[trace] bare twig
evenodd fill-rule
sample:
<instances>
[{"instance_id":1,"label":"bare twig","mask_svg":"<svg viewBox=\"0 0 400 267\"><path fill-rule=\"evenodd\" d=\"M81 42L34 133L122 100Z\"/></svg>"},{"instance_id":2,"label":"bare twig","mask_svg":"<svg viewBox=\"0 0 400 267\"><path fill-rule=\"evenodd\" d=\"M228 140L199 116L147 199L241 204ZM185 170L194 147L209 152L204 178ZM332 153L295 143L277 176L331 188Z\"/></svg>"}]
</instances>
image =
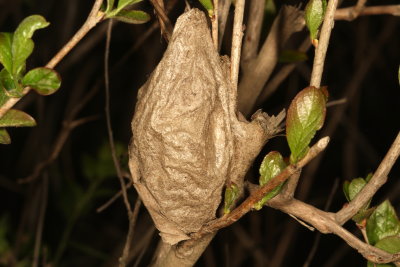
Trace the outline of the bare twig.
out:
<instances>
[{"instance_id":1,"label":"bare twig","mask_svg":"<svg viewBox=\"0 0 400 267\"><path fill-rule=\"evenodd\" d=\"M297 8L292 6L283 6L275 19L267 38L264 43L257 57L249 62L243 70L243 76L240 82L238 90L238 109L246 116L250 115L256 101L266 82L269 78L278 61L279 50L292 34L301 30L304 26L303 12Z\"/></svg>"},{"instance_id":2,"label":"bare twig","mask_svg":"<svg viewBox=\"0 0 400 267\"><path fill-rule=\"evenodd\" d=\"M218 11L218 35L218 50L220 50L222 43L223 38L225 31L226 22L229 14L230 4L231 6L231 0L218 0L219 4Z\"/></svg>"},{"instance_id":3,"label":"bare twig","mask_svg":"<svg viewBox=\"0 0 400 267\"><path fill-rule=\"evenodd\" d=\"M343 8L336 10L335 15L335 20L352 20L358 17L358 16L377 15L387 15L400 16L400 5L384 5L382 6L371 6L365 7L354 17L353 13L352 12L354 11L354 7Z\"/></svg>"},{"instance_id":4,"label":"bare twig","mask_svg":"<svg viewBox=\"0 0 400 267\"><path fill-rule=\"evenodd\" d=\"M313 86L319 88L321 84L322 74L323 72L325 59L329 43L330 36L334 25L334 15L338 4L338 0L329 0L326 10L324 21L322 25L321 32L318 45L316 49L311 77L310 86Z\"/></svg>"},{"instance_id":5,"label":"bare twig","mask_svg":"<svg viewBox=\"0 0 400 267\"><path fill-rule=\"evenodd\" d=\"M233 30L232 42L231 57L231 83L236 91L237 89L238 80L239 72L240 60L241 46L243 34L243 19L245 3L245 0L237 0L235 4L235 12Z\"/></svg>"},{"instance_id":6,"label":"bare twig","mask_svg":"<svg viewBox=\"0 0 400 267\"><path fill-rule=\"evenodd\" d=\"M248 22L246 26L245 36L243 42L243 48L241 60L242 64L249 60L250 60L257 56L260 39L260 36L263 23L264 11L265 0L254 0L250 2L250 7L248 19Z\"/></svg>"},{"instance_id":7,"label":"bare twig","mask_svg":"<svg viewBox=\"0 0 400 267\"><path fill-rule=\"evenodd\" d=\"M46 64L46 68L54 68L76 45L91 29L103 19L104 15L102 12L99 12L103 0L96 0L88 17L86 21L78 31L64 47ZM10 109L25 95L30 91L31 87L25 87L22 92L22 97L14 98L9 98L0 108L0 118Z\"/></svg>"},{"instance_id":8,"label":"bare twig","mask_svg":"<svg viewBox=\"0 0 400 267\"><path fill-rule=\"evenodd\" d=\"M260 187L256 190L243 202L235 209L230 213L222 217L211 222L203 227L197 232L192 234L191 237L192 239L196 239L200 238L206 234L214 232L220 229L228 226L234 223L253 208L256 203L262 199L265 195L287 179L296 172L302 168L322 151L325 149L329 142L329 137L325 137L320 139L316 144L312 146L306 156L295 165L290 165L283 170L280 174L263 186Z\"/></svg>"},{"instance_id":9,"label":"bare twig","mask_svg":"<svg viewBox=\"0 0 400 267\"><path fill-rule=\"evenodd\" d=\"M376 171L371 179L350 203L337 212L335 217L337 222L341 225L348 221L352 217L370 200L381 186L387 181L387 177L389 172L393 166L399 156L400 152L400 131L397 136L389 150Z\"/></svg>"},{"instance_id":10,"label":"bare twig","mask_svg":"<svg viewBox=\"0 0 400 267\"><path fill-rule=\"evenodd\" d=\"M48 177L46 173L45 172L44 177L42 184L41 196L42 196L39 213L38 221L36 231L35 242L33 260L32 267L36 267L39 266L39 261L41 244L43 229L46 210L47 206L48 192Z\"/></svg>"},{"instance_id":11,"label":"bare twig","mask_svg":"<svg viewBox=\"0 0 400 267\"><path fill-rule=\"evenodd\" d=\"M119 260L119 266L121 267L125 266L128 262L130 249L131 249L131 244L134 236L134 232L137 219L141 204L141 200L139 195L135 203L134 210L129 215L129 227L127 235L125 244L122 255Z\"/></svg>"},{"instance_id":12,"label":"bare twig","mask_svg":"<svg viewBox=\"0 0 400 267\"><path fill-rule=\"evenodd\" d=\"M212 29L212 37L215 49L218 51L218 22L219 4L219 0L213 0L214 11L211 19Z\"/></svg>"},{"instance_id":13,"label":"bare twig","mask_svg":"<svg viewBox=\"0 0 400 267\"><path fill-rule=\"evenodd\" d=\"M124 194L122 194L122 189L119 191L112 197L106 202L98 208L97 207L96 212L100 213L106 209L120 197ZM128 188L132 187L132 183L130 179L129 181L126 185L126 189L130 189Z\"/></svg>"},{"instance_id":14,"label":"bare twig","mask_svg":"<svg viewBox=\"0 0 400 267\"><path fill-rule=\"evenodd\" d=\"M173 29L172 25L167 15L166 14L164 9L157 0L150 0L151 4L153 5L156 12L158 16L160 24L162 34L168 43L170 41Z\"/></svg>"}]
</instances>

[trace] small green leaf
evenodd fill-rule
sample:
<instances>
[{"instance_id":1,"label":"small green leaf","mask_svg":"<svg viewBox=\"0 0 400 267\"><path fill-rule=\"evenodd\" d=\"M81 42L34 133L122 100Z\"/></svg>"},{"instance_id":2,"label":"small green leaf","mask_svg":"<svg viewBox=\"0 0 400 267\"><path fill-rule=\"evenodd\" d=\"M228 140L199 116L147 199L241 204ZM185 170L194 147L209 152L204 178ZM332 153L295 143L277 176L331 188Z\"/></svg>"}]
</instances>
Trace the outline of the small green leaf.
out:
<instances>
[{"instance_id":1,"label":"small green leaf","mask_svg":"<svg viewBox=\"0 0 400 267\"><path fill-rule=\"evenodd\" d=\"M18 83L16 83L10 73L4 68L0 73L0 89L1 87L3 92L7 97L5 100L4 98L0 96L0 103L7 99L11 97L18 97L18 98L22 96L22 90L23 90L22 86Z\"/></svg>"},{"instance_id":2,"label":"small green leaf","mask_svg":"<svg viewBox=\"0 0 400 267\"><path fill-rule=\"evenodd\" d=\"M366 181L362 178L356 178L352 180L349 186L349 197L350 201L359 193L366 184Z\"/></svg>"},{"instance_id":3,"label":"small green leaf","mask_svg":"<svg viewBox=\"0 0 400 267\"><path fill-rule=\"evenodd\" d=\"M239 196L239 189L236 184L232 183L230 185L226 187L224 197L224 214L229 214L236 201Z\"/></svg>"},{"instance_id":4,"label":"small green leaf","mask_svg":"<svg viewBox=\"0 0 400 267\"><path fill-rule=\"evenodd\" d=\"M6 129L4 128L0 128L0 144L9 144L11 143L11 139Z\"/></svg>"},{"instance_id":5,"label":"small green leaf","mask_svg":"<svg viewBox=\"0 0 400 267\"><path fill-rule=\"evenodd\" d=\"M376 247L381 249L392 254L400 252L400 236L390 236L385 238L384 238L376 243L375 246ZM371 262L368 262L368 267L395 267L395 265L390 263L384 264L375 264Z\"/></svg>"},{"instance_id":6,"label":"small green leaf","mask_svg":"<svg viewBox=\"0 0 400 267\"><path fill-rule=\"evenodd\" d=\"M51 69L47 68L39 67L41 68L36 68L29 71L24 77L22 81L23 85L32 87L32 89L36 90L39 94L44 95L48 95L52 94L59 88L61 84L61 80L57 72Z\"/></svg>"},{"instance_id":7,"label":"small green leaf","mask_svg":"<svg viewBox=\"0 0 400 267\"><path fill-rule=\"evenodd\" d=\"M361 224L364 220L369 218L375 209L376 208L372 208L366 209L364 206L358 213L352 217L352 220L358 224ZM369 206L369 203L368 204Z\"/></svg>"},{"instance_id":8,"label":"small green leaf","mask_svg":"<svg viewBox=\"0 0 400 267\"><path fill-rule=\"evenodd\" d=\"M35 121L31 116L24 112L19 110L11 109L9 109L0 120L0 127L31 127L36 125Z\"/></svg>"},{"instance_id":9,"label":"small green leaf","mask_svg":"<svg viewBox=\"0 0 400 267\"><path fill-rule=\"evenodd\" d=\"M123 22L133 24L141 24L145 23L150 20L150 15L145 12L138 10L129 10L131 11L122 10L116 15L112 17Z\"/></svg>"},{"instance_id":10,"label":"small green leaf","mask_svg":"<svg viewBox=\"0 0 400 267\"><path fill-rule=\"evenodd\" d=\"M305 18L306 24L310 32L310 36L312 40L317 39L318 33L319 28L323 21L326 7L326 0L310 0L306 6L305 11Z\"/></svg>"},{"instance_id":11,"label":"small green leaf","mask_svg":"<svg viewBox=\"0 0 400 267\"><path fill-rule=\"evenodd\" d=\"M213 1L211 0L199 0L199 1L207 11L210 18L211 17L212 17L214 12Z\"/></svg>"},{"instance_id":12,"label":"small green leaf","mask_svg":"<svg viewBox=\"0 0 400 267\"><path fill-rule=\"evenodd\" d=\"M272 151L267 154L264 158L262 162L259 170L260 174L259 185L263 186L277 175L284 169L285 169L287 165L284 161L280 153L276 151ZM263 199L258 202L254 207L256 210L260 210L265 204L269 200L278 195L282 188L285 183L282 183L264 196Z\"/></svg>"},{"instance_id":13,"label":"small green leaf","mask_svg":"<svg viewBox=\"0 0 400 267\"><path fill-rule=\"evenodd\" d=\"M294 50L284 50L280 53L279 58L279 62L284 63L290 63L306 61L308 58L306 54L306 53Z\"/></svg>"},{"instance_id":14,"label":"small green leaf","mask_svg":"<svg viewBox=\"0 0 400 267\"><path fill-rule=\"evenodd\" d=\"M13 35L14 34L10 33L1 32L0 35L0 62L8 72L12 72L12 50L11 50Z\"/></svg>"},{"instance_id":15,"label":"small green leaf","mask_svg":"<svg viewBox=\"0 0 400 267\"><path fill-rule=\"evenodd\" d=\"M304 89L297 94L289 107L286 122L286 130L287 140L291 151L290 162L295 163L303 157L307 153L310 142L317 130L321 128L324 122L326 110L326 102L327 98L322 90L311 86Z\"/></svg>"},{"instance_id":16,"label":"small green leaf","mask_svg":"<svg viewBox=\"0 0 400 267\"><path fill-rule=\"evenodd\" d=\"M12 75L17 76L20 72L24 66L26 60L32 52L34 47L34 44L31 38L34 32L39 29L47 27L49 24L42 16L38 15L33 15L24 19L19 25L16 30L14 34L12 45L12 50L13 66Z\"/></svg>"},{"instance_id":17,"label":"small green leaf","mask_svg":"<svg viewBox=\"0 0 400 267\"><path fill-rule=\"evenodd\" d=\"M117 16L119 16L119 13L125 8L130 5L141 2L143 0L119 0L116 8L107 12L106 13L106 17L109 18ZM126 9L125 11L127 11Z\"/></svg>"},{"instance_id":18,"label":"small green leaf","mask_svg":"<svg viewBox=\"0 0 400 267\"><path fill-rule=\"evenodd\" d=\"M366 229L367 234L368 238L370 244L375 245L380 240L386 237L391 236L400 235L400 223L397 217L396 213L394 209L388 200L385 200L382 204L378 206L369 218L367 222Z\"/></svg>"}]
</instances>

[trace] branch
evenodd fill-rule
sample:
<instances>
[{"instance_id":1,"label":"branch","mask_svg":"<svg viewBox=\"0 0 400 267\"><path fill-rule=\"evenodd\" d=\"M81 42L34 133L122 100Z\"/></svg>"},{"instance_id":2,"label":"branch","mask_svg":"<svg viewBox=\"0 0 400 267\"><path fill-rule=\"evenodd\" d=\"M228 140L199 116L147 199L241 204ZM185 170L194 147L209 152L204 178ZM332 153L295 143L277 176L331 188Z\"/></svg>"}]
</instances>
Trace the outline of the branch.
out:
<instances>
[{"instance_id":1,"label":"branch","mask_svg":"<svg viewBox=\"0 0 400 267\"><path fill-rule=\"evenodd\" d=\"M165 12L164 7L160 5L160 3L163 4L162 0L150 0L151 3L156 11L159 21L162 34L168 43L170 41L173 29L172 25L168 17Z\"/></svg>"},{"instance_id":2,"label":"branch","mask_svg":"<svg viewBox=\"0 0 400 267\"><path fill-rule=\"evenodd\" d=\"M219 5L219 1L217 0L213 0L214 11L213 16L211 19L212 29L212 37L215 49L218 51L218 21Z\"/></svg>"},{"instance_id":3,"label":"branch","mask_svg":"<svg viewBox=\"0 0 400 267\"><path fill-rule=\"evenodd\" d=\"M252 209L256 203L260 201L265 195L283 182L287 180L289 177L302 168L322 151L325 149L329 142L329 137L325 137L320 139L316 144L312 146L304 158L299 161L296 165L290 165L283 170L280 174L263 186L260 187L256 190L243 202L235 209L230 213L224 216L209 223L203 227L197 232L191 235L192 240L188 241L189 242L193 240L198 239L207 234L215 232L220 229L228 226L232 224L238 220L244 215Z\"/></svg>"},{"instance_id":4,"label":"branch","mask_svg":"<svg viewBox=\"0 0 400 267\"><path fill-rule=\"evenodd\" d=\"M318 45L316 49L311 77L310 86L315 86L313 87L320 88L321 82L325 59L332 29L334 26L334 15L338 4L338 0L330 0L327 6L324 21L322 27Z\"/></svg>"},{"instance_id":5,"label":"branch","mask_svg":"<svg viewBox=\"0 0 400 267\"><path fill-rule=\"evenodd\" d=\"M248 22L246 26L245 36L243 42L243 48L241 60L243 63L256 57L258 50L260 39L261 30L263 25L264 11L265 0L254 0L250 2L250 7L248 19Z\"/></svg>"},{"instance_id":6,"label":"branch","mask_svg":"<svg viewBox=\"0 0 400 267\"><path fill-rule=\"evenodd\" d=\"M337 222L342 225L354 216L374 195L381 186L386 183L388 174L399 156L400 152L400 131L397 136L386 155L371 179L357 195L351 202L336 213L335 217Z\"/></svg>"},{"instance_id":7,"label":"branch","mask_svg":"<svg viewBox=\"0 0 400 267\"><path fill-rule=\"evenodd\" d=\"M278 61L279 51L281 47L289 38L292 34L301 30L304 26L303 12L292 6L283 6L275 19L267 38L264 43L257 57L246 64L246 65L243 69L243 76L240 82L238 92L238 109L246 116L250 115L255 103L263 88L266 82L269 78Z\"/></svg>"},{"instance_id":8,"label":"branch","mask_svg":"<svg viewBox=\"0 0 400 267\"><path fill-rule=\"evenodd\" d=\"M354 7L343 8L336 10L335 15L335 20L346 20L350 21L353 20L359 16L374 15L387 15L400 16L400 5L385 5L381 6L374 6L364 7L355 17L354 14Z\"/></svg>"},{"instance_id":9,"label":"branch","mask_svg":"<svg viewBox=\"0 0 400 267\"><path fill-rule=\"evenodd\" d=\"M45 67L53 69L77 44L91 29L103 19L104 15L100 10L101 5L103 1L101 0L96 0L88 17L84 24L82 26L65 46L47 63ZM17 98L9 98L0 108L0 118L20 100L24 96L30 91L31 87L25 87L22 92L22 96Z\"/></svg>"},{"instance_id":10,"label":"branch","mask_svg":"<svg viewBox=\"0 0 400 267\"><path fill-rule=\"evenodd\" d=\"M220 50L222 43L223 38L225 31L226 22L229 14L230 4L231 6L231 0L218 0L218 25L218 51Z\"/></svg>"},{"instance_id":11,"label":"branch","mask_svg":"<svg viewBox=\"0 0 400 267\"><path fill-rule=\"evenodd\" d=\"M235 12L233 28L232 44L231 55L231 82L235 90L237 89L240 61L241 46L243 34L242 28L243 26L243 19L245 3L245 0L237 0L235 4Z\"/></svg>"}]
</instances>

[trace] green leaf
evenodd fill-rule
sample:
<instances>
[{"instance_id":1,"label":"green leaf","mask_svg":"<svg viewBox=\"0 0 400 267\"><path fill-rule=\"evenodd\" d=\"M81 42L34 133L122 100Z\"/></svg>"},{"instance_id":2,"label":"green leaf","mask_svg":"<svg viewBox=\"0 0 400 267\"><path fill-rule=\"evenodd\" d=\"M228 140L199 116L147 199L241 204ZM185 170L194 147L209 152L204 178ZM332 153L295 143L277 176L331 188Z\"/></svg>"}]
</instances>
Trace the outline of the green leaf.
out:
<instances>
[{"instance_id":1,"label":"green leaf","mask_svg":"<svg viewBox=\"0 0 400 267\"><path fill-rule=\"evenodd\" d=\"M306 54L306 53L294 50L284 50L280 53L279 58L279 62L284 63L290 63L306 61L308 58Z\"/></svg>"},{"instance_id":2,"label":"green leaf","mask_svg":"<svg viewBox=\"0 0 400 267\"><path fill-rule=\"evenodd\" d=\"M110 10L110 11L105 13L107 14L106 17L109 18L114 17L119 15L120 12L129 5L130 5L141 2L143 0L119 0L117 6L114 10ZM125 11L127 11L126 9Z\"/></svg>"},{"instance_id":3,"label":"green leaf","mask_svg":"<svg viewBox=\"0 0 400 267\"><path fill-rule=\"evenodd\" d=\"M199 0L199 1L208 12L209 17L212 17L214 12L213 1L211 0Z\"/></svg>"},{"instance_id":4,"label":"green leaf","mask_svg":"<svg viewBox=\"0 0 400 267\"><path fill-rule=\"evenodd\" d=\"M0 144L9 144L11 143L11 139L6 129L4 128L0 128Z\"/></svg>"},{"instance_id":5,"label":"green leaf","mask_svg":"<svg viewBox=\"0 0 400 267\"><path fill-rule=\"evenodd\" d=\"M326 7L326 0L310 0L306 6L305 11L305 18L306 24L310 32L310 36L312 40L317 39L318 32L319 28L323 21Z\"/></svg>"},{"instance_id":6,"label":"green leaf","mask_svg":"<svg viewBox=\"0 0 400 267\"><path fill-rule=\"evenodd\" d=\"M28 127L35 126L36 124L35 120L29 115L26 113L22 111L13 109L9 109L0 120L0 127Z\"/></svg>"},{"instance_id":7,"label":"green leaf","mask_svg":"<svg viewBox=\"0 0 400 267\"><path fill-rule=\"evenodd\" d=\"M259 183L261 187L264 185L276 176L283 170L285 169L287 165L284 161L280 153L276 151L272 151L267 154L264 158L259 169L260 175ZM262 200L259 201L254 207L255 209L260 210L266 202L276 196L281 190L284 184L285 183L281 183L280 185L276 187L270 192L265 195Z\"/></svg>"},{"instance_id":8,"label":"green leaf","mask_svg":"<svg viewBox=\"0 0 400 267\"><path fill-rule=\"evenodd\" d=\"M364 220L369 218L375 209L376 208L372 208L366 209L364 206L364 208L360 210L357 214L352 217L352 220L358 224L361 224ZM368 204L369 206L369 203Z\"/></svg>"},{"instance_id":9,"label":"green leaf","mask_svg":"<svg viewBox=\"0 0 400 267\"><path fill-rule=\"evenodd\" d=\"M295 163L303 157L307 153L310 142L317 130L321 128L324 122L326 110L326 100L327 98L323 91L314 87L307 87L298 93L289 107L286 122L286 130L287 140L291 151L290 162Z\"/></svg>"},{"instance_id":10,"label":"green leaf","mask_svg":"<svg viewBox=\"0 0 400 267\"><path fill-rule=\"evenodd\" d=\"M10 33L1 32L0 35L0 62L8 72L12 72L12 50L11 50L13 35L14 34Z\"/></svg>"},{"instance_id":11,"label":"green leaf","mask_svg":"<svg viewBox=\"0 0 400 267\"><path fill-rule=\"evenodd\" d=\"M0 95L0 100L1 106L3 103L1 102L5 102L8 98L13 97L21 97L23 88L20 84L15 82L11 74L4 68L0 73L0 88L2 88L3 93L0 93L1 94L5 93L3 94L7 97L5 98L1 96Z\"/></svg>"},{"instance_id":12,"label":"green leaf","mask_svg":"<svg viewBox=\"0 0 400 267\"><path fill-rule=\"evenodd\" d=\"M150 20L150 15L145 12L138 10L129 10L131 11L122 10L116 15L112 17L123 22L133 24L140 24L145 23Z\"/></svg>"},{"instance_id":13,"label":"green leaf","mask_svg":"<svg viewBox=\"0 0 400 267\"><path fill-rule=\"evenodd\" d=\"M61 81L60 77L57 72L51 69L47 68L39 67L41 68L36 68L29 71L23 78L22 82L24 86L29 86L40 94L43 95L49 95L54 93L61 85Z\"/></svg>"},{"instance_id":14,"label":"green leaf","mask_svg":"<svg viewBox=\"0 0 400 267\"><path fill-rule=\"evenodd\" d=\"M106 15L107 14L113 9L114 5L114 0L107 0L107 7L105 11Z\"/></svg>"},{"instance_id":15,"label":"green leaf","mask_svg":"<svg viewBox=\"0 0 400 267\"><path fill-rule=\"evenodd\" d=\"M391 236L400 235L400 223L397 217L396 213L394 209L388 200L385 200L382 204L378 206L369 218L367 222L366 229L368 239L370 244L375 245L380 240L386 237Z\"/></svg>"},{"instance_id":16,"label":"green leaf","mask_svg":"<svg viewBox=\"0 0 400 267\"><path fill-rule=\"evenodd\" d=\"M24 66L26 60L32 52L34 47L34 44L31 38L34 32L39 29L47 27L49 24L42 16L38 15L33 15L24 19L19 25L16 30L14 34L12 45L12 49L13 67L12 74L14 77L18 75Z\"/></svg>"},{"instance_id":17,"label":"green leaf","mask_svg":"<svg viewBox=\"0 0 400 267\"><path fill-rule=\"evenodd\" d=\"M230 185L226 187L224 197L224 214L229 214L234 205L236 201L239 196L239 189L236 184L232 183Z\"/></svg>"},{"instance_id":18,"label":"green leaf","mask_svg":"<svg viewBox=\"0 0 400 267\"><path fill-rule=\"evenodd\" d=\"M362 189L366 184L366 181L362 178L354 178L349 185L349 189L348 193L349 201L351 201Z\"/></svg>"}]
</instances>

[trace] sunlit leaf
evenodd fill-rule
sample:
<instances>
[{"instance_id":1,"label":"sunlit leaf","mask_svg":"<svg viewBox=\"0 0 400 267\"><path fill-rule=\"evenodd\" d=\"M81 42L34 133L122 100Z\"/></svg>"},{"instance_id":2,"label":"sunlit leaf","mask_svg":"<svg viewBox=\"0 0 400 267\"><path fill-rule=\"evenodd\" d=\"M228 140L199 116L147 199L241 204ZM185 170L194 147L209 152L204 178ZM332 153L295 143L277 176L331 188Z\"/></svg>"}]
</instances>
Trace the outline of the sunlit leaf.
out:
<instances>
[{"instance_id":1,"label":"sunlit leaf","mask_svg":"<svg viewBox=\"0 0 400 267\"><path fill-rule=\"evenodd\" d=\"M289 106L286 122L286 134L291 153L290 159L291 163L295 163L303 157L307 153L310 142L317 130L319 130L322 126L325 118L327 97L322 90L312 87L307 87L298 93Z\"/></svg>"},{"instance_id":2,"label":"sunlit leaf","mask_svg":"<svg viewBox=\"0 0 400 267\"><path fill-rule=\"evenodd\" d=\"M306 61L308 58L306 54L306 53L294 50L284 50L280 53L279 58L279 62L284 63L290 63Z\"/></svg>"},{"instance_id":3,"label":"sunlit leaf","mask_svg":"<svg viewBox=\"0 0 400 267\"><path fill-rule=\"evenodd\" d=\"M393 207L387 199L382 204L378 206L369 218L367 222L366 229L367 234L368 238L370 244L374 245L380 240L386 237L391 236L400 235L400 223L398 219L395 211Z\"/></svg>"},{"instance_id":4,"label":"sunlit leaf","mask_svg":"<svg viewBox=\"0 0 400 267\"><path fill-rule=\"evenodd\" d=\"M131 11L122 10L115 16L112 17L114 18L127 23L136 24L140 24L145 23L150 20L150 15L145 12L138 10L129 10Z\"/></svg>"},{"instance_id":5,"label":"sunlit leaf","mask_svg":"<svg viewBox=\"0 0 400 267\"><path fill-rule=\"evenodd\" d=\"M4 128L0 128L0 144L9 144L11 143L11 139L6 129Z\"/></svg>"},{"instance_id":6,"label":"sunlit leaf","mask_svg":"<svg viewBox=\"0 0 400 267\"><path fill-rule=\"evenodd\" d=\"M9 33L1 32L0 35L0 62L8 72L12 72L12 50L11 50L13 34Z\"/></svg>"},{"instance_id":7,"label":"sunlit leaf","mask_svg":"<svg viewBox=\"0 0 400 267\"><path fill-rule=\"evenodd\" d=\"M26 60L32 52L34 47L34 44L31 38L34 32L39 29L47 27L49 24L42 16L38 15L33 15L26 18L20 23L15 32L13 37L12 48L13 67L12 74L14 76L18 75L20 71L21 71Z\"/></svg>"},{"instance_id":8,"label":"sunlit leaf","mask_svg":"<svg viewBox=\"0 0 400 267\"><path fill-rule=\"evenodd\" d=\"M45 95L49 95L55 92L59 88L61 84L61 80L57 72L48 68L44 68L36 68L29 71L23 78L22 82L24 86L29 86L40 94Z\"/></svg>"},{"instance_id":9,"label":"sunlit leaf","mask_svg":"<svg viewBox=\"0 0 400 267\"><path fill-rule=\"evenodd\" d=\"M310 0L306 6L305 11L305 18L306 24L310 32L310 36L312 40L317 39L319 28L322 23L324 19L325 10L327 5L326 0Z\"/></svg>"},{"instance_id":10,"label":"sunlit leaf","mask_svg":"<svg viewBox=\"0 0 400 267\"><path fill-rule=\"evenodd\" d=\"M213 1L211 0L199 0L199 1L207 11L209 16L212 17L214 12Z\"/></svg>"},{"instance_id":11,"label":"sunlit leaf","mask_svg":"<svg viewBox=\"0 0 400 267\"><path fill-rule=\"evenodd\" d=\"M28 127L35 126L36 124L35 120L29 115L26 113L22 111L13 109L9 109L0 120L0 127Z\"/></svg>"},{"instance_id":12,"label":"sunlit leaf","mask_svg":"<svg viewBox=\"0 0 400 267\"><path fill-rule=\"evenodd\" d=\"M280 153L276 151L272 151L265 156L262 162L259 170L260 174L259 185L263 186L277 175L284 169L285 169L287 165L284 161ZM276 196L281 190L284 183L282 183L264 196L262 200L257 203L254 208L258 210L261 209L266 202Z\"/></svg>"},{"instance_id":13,"label":"sunlit leaf","mask_svg":"<svg viewBox=\"0 0 400 267\"><path fill-rule=\"evenodd\" d=\"M224 214L226 214L230 213L231 210L235 204L236 201L239 196L239 189L237 185L233 183L230 184L230 185L226 187L224 197Z\"/></svg>"}]
</instances>

